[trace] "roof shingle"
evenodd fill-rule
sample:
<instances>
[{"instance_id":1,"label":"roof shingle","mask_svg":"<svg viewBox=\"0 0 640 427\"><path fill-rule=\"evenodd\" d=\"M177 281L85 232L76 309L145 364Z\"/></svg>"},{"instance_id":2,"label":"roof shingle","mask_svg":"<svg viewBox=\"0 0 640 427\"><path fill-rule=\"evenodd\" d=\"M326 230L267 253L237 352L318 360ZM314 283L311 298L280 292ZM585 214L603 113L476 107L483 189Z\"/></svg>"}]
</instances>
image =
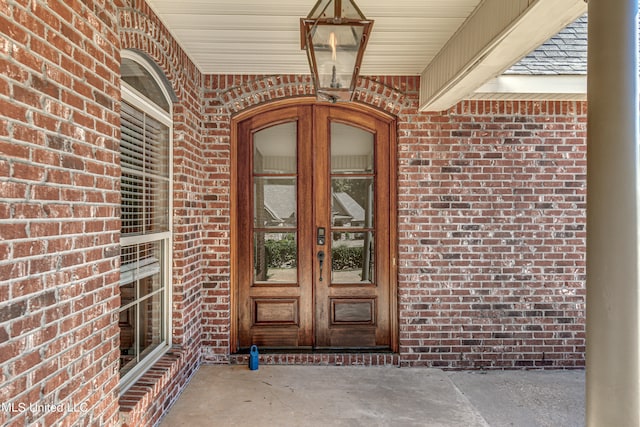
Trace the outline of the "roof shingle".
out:
<instances>
[{"instance_id":1,"label":"roof shingle","mask_svg":"<svg viewBox=\"0 0 640 427\"><path fill-rule=\"evenodd\" d=\"M510 68L503 74L514 75L587 75L587 13L579 18Z\"/></svg>"}]
</instances>

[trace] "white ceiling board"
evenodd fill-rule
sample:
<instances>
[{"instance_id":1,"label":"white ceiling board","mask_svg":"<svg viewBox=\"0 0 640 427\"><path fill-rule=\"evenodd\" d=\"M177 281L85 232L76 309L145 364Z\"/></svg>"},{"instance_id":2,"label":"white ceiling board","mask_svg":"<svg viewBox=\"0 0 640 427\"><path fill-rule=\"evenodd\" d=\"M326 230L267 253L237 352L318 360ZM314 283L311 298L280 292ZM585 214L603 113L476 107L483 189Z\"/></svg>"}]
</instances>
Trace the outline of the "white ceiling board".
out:
<instances>
[{"instance_id":1,"label":"white ceiling board","mask_svg":"<svg viewBox=\"0 0 640 427\"><path fill-rule=\"evenodd\" d=\"M151 7L157 13L187 54L204 74L276 74L309 73L305 52L300 49L299 18L306 16L315 4L313 0L266 1L254 0L180 0L148 0ZM362 75L416 75L421 73L431 60L471 14L482 0L356 0L357 4L366 17L375 21L373 30L363 62Z\"/></svg>"},{"instance_id":2,"label":"white ceiling board","mask_svg":"<svg viewBox=\"0 0 640 427\"><path fill-rule=\"evenodd\" d=\"M290 16L299 17L307 16L316 2L304 0L282 1L225 1L213 0L209 1L187 0L182 1L170 0L151 0L155 10L161 10L165 14L176 14L201 15L205 14L222 15ZM455 17L467 14L477 6L478 0L407 0L391 1L359 0L355 2L368 19L374 16L387 16L436 17L440 18ZM407 16L407 9L411 9L412 13Z\"/></svg>"}]
</instances>

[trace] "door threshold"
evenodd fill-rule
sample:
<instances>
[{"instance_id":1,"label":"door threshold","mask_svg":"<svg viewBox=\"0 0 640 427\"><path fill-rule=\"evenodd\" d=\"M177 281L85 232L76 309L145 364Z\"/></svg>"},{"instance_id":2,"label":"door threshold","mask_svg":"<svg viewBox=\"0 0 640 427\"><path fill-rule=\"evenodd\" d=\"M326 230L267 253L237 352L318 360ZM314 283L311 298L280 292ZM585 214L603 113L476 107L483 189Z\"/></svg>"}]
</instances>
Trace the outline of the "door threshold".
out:
<instances>
[{"instance_id":1,"label":"door threshold","mask_svg":"<svg viewBox=\"0 0 640 427\"><path fill-rule=\"evenodd\" d=\"M400 355L384 349L376 350L378 349L356 350L357 349L341 350L336 349L319 351L302 351L298 349L294 351L284 351L280 349L276 352L272 352L260 351L259 358L259 364L270 365L295 365L328 366L389 366L400 367ZM250 357L248 353L238 353L230 355L229 363L235 365L247 365Z\"/></svg>"},{"instance_id":2,"label":"door threshold","mask_svg":"<svg viewBox=\"0 0 640 427\"><path fill-rule=\"evenodd\" d=\"M260 354L369 354L373 353L380 354L394 354L388 347L377 347L373 348L369 347L364 348L313 348L309 347L283 348L258 347ZM251 348L242 348L232 355L240 355L249 354Z\"/></svg>"}]
</instances>

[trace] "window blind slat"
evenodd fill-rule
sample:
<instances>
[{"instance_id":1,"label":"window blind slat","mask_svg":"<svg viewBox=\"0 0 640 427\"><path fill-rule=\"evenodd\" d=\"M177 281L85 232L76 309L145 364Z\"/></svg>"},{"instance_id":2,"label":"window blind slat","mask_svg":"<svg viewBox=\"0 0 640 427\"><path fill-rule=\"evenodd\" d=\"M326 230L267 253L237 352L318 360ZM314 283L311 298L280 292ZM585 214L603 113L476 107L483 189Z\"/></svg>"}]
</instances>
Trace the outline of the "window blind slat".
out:
<instances>
[{"instance_id":1,"label":"window blind slat","mask_svg":"<svg viewBox=\"0 0 640 427\"><path fill-rule=\"evenodd\" d=\"M121 164L123 171L121 182L121 190L122 194L121 209L122 220L121 233L125 236L152 232L165 231L169 229L168 215L169 173L168 127L127 103L123 102L122 110L121 135Z\"/></svg>"}]
</instances>

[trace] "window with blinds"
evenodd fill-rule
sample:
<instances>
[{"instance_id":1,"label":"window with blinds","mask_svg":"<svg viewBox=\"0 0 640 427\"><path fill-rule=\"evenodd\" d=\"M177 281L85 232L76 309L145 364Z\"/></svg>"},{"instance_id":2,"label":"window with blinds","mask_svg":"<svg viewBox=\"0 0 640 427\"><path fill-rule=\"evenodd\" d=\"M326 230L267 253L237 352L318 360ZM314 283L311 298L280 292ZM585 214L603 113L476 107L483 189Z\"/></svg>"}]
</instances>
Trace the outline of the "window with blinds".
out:
<instances>
[{"instance_id":1,"label":"window with blinds","mask_svg":"<svg viewBox=\"0 0 640 427\"><path fill-rule=\"evenodd\" d=\"M120 150L121 160L121 241L120 296L121 304L119 309L121 390L125 391L141 375L168 350L170 343L170 306L171 188L171 127L170 104L167 98L162 98L164 92L151 73L151 67L144 66L144 61L134 62L132 53L124 51L121 69L122 77L121 132Z\"/></svg>"},{"instance_id":2,"label":"window with blinds","mask_svg":"<svg viewBox=\"0 0 640 427\"><path fill-rule=\"evenodd\" d=\"M123 101L121 115L121 160L122 174L121 185L122 201L121 212L122 226L121 231L123 236L127 236L168 231L168 205L169 185L168 145L169 128L126 102Z\"/></svg>"}]
</instances>

